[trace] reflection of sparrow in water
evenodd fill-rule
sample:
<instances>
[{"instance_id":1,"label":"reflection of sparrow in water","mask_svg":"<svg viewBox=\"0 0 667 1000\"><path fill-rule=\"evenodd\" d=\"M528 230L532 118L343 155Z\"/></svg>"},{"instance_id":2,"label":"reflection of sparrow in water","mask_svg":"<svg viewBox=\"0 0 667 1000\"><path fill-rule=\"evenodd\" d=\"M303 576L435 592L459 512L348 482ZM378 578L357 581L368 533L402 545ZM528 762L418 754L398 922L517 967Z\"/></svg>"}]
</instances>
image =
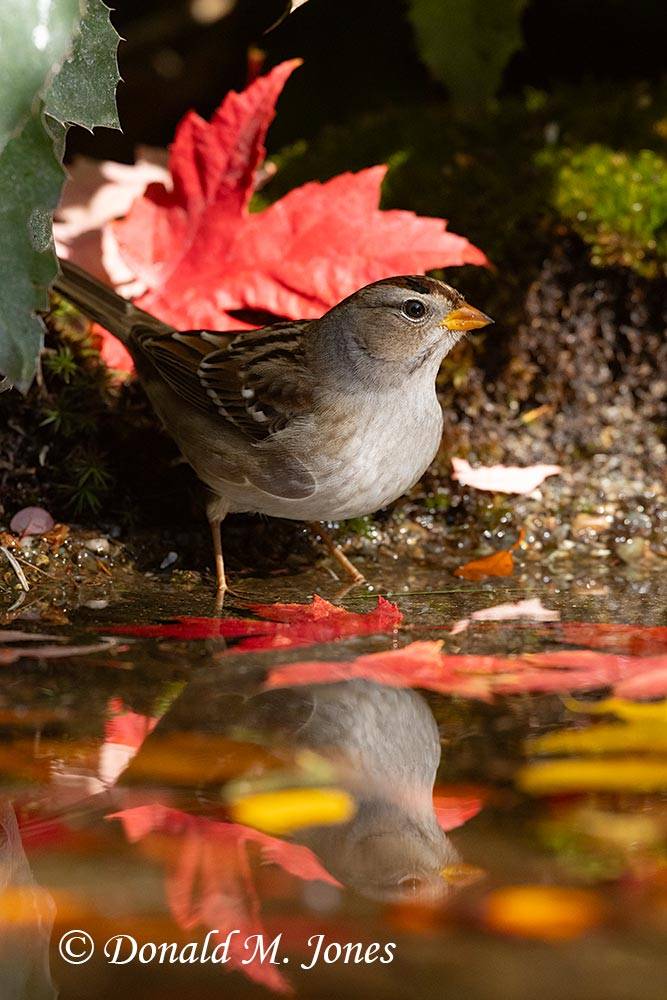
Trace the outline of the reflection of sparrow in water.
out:
<instances>
[{"instance_id":1,"label":"reflection of sparrow in water","mask_svg":"<svg viewBox=\"0 0 667 1000\"><path fill-rule=\"evenodd\" d=\"M294 837L311 848L335 877L361 893L376 898L439 898L449 891L440 871L459 859L453 846L438 824L433 807L432 792L441 752L437 726L424 698L411 690L393 688L362 680L275 690L249 701L242 723L261 732L272 731L300 747L315 751L335 766L339 783L350 791L357 803L357 814L347 824L302 830Z\"/></svg>"},{"instance_id":2,"label":"reflection of sparrow in water","mask_svg":"<svg viewBox=\"0 0 667 1000\"><path fill-rule=\"evenodd\" d=\"M442 414L434 388L441 361L467 330L483 327L492 320L467 304L457 291L437 279L415 276L385 279L360 289L317 320L281 323L255 331L222 333L202 330L180 332L144 312L65 260L54 288L120 339L131 352L140 378L159 417L212 496L207 509L215 546L218 593L226 589L219 525L229 511L253 511L284 518L316 522L345 519L374 512L403 494L420 478L437 452L442 432ZM362 578L340 551L335 554L351 575Z\"/></svg>"}]
</instances>

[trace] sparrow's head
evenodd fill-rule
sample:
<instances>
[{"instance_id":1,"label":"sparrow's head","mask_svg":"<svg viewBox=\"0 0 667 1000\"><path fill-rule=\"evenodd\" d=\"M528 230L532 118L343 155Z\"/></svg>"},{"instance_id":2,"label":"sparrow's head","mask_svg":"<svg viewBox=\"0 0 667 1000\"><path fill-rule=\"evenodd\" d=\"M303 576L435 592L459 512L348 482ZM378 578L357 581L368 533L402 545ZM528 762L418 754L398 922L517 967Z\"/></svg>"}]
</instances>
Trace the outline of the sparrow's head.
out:
<instances>
[{"instance_id":1,"label":"sparrow's head","mask_svg":"<svg viewBox=\"0 0 667 1000\"><path fill-rule=\"evenodd\" d=\"M435 371L444 357L466 332L483 327L493 322L487 315L467 303L458 291L438 279L426 276L400 276L380 280L362 288L337 305L320 322L329 342L332 332L348 362L361 373L375 372L378 381L394 381L425 368Z\"/></svg>"}]
</instances>

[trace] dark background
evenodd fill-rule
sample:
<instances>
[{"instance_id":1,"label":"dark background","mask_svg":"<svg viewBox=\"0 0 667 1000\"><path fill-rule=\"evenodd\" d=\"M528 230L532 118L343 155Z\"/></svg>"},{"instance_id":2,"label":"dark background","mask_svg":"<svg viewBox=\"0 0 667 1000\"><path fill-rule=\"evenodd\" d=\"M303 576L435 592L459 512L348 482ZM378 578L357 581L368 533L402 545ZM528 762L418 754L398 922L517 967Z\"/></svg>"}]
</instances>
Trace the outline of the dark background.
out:
<instances>
[{"instance_id":1,"label":"dark background","mask_svg":"<svg viewBox=\"0 0 667 1000\"><path fill-rule=\"evenodd\" d=\"M78 128L70 131L69 152L130 161L137 143L167 145L181 116L191 107L208 117L230 88L243 89L248 79L248 50L255 46L265 53L265 68L297 55L304 59L304 66L289 83L289 100L283 101L269 138L270 149L316 134L323 124L339 122L356 113L407 101L435 102L447 96L442 86L433 81L420 61L402 0L311 0L267 34L284 9L284 0L238 0L227 15L209 24L194 20L192 0L116 0L112 20L125 41L120 47L121 83L117 97L124 134L100 128L93 136ZM549 90L556 84L606 80L655 79L664 71L667 24L664 0L533 0L523 12L524 47L513 56L505 72L500 96L521 91L527 86Z\"/></svg>"}]
</instances>

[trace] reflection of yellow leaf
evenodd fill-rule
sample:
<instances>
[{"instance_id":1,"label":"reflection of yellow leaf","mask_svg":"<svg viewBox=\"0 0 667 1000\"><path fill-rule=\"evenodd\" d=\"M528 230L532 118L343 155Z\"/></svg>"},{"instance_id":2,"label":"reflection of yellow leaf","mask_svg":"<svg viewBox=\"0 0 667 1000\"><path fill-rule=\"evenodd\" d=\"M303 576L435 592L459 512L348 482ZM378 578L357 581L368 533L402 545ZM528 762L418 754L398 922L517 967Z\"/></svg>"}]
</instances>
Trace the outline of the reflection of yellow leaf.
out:
<instances>
[{"instance_id":1,"label":"reflection of yellow leaf","mask_svg":"<svg viewBox=\"0 0 667 1000\"><path fill-rule=\"evenodd\" d=\"M585 729L564 729L527 741L527 751L531 754L576 754L580 756L550 761L534 761L520 771L517 779L519 786L530 794L545 795L560 792L610 791L653 792L667 787L667 760L663 755L667 750L667 701L648 704L639 704L615 698L595 703L583 703L569 700L565 703L571 711L590 714L615 714L625 721L614 723L594 723ZM600 759L586 759L585 755L600 755Z\"/></svg>"},{"instance_id":2,"label":"reflection of yellow leaf","mask_svg":"<svg viewBox=\"0 0 667 1000\"><path fill-rule=\"evenodd\" d=\"M252 794L238 800L231 805L232 818L237 822L276 835L285 835L297 829L317 825L333 825L346 822L354 815L355 807L353 800L344 790L335 788L302 788Z\"/></svg>"},{"instance_id":3,"label":"reflection of yellow leaf","mask_svg":"<svg viewBox=\"0 0 667 1000\"><path fill-rule=\"evenodd\" d=\"M567 792L605 791L614 792L653 792L667 788L667 761L656 757L616 757L610 756L599 760L577 759L570 758L529 764L518 773L517 782L520 788L529 794L544 795Z\"/></svg>"},{"instance_id":4,"label":"reflection of yellow leaf","mask_svg":"<svg viewBox=\"0 0 667 1000\"><path fill-rule=\"evenodd\" d=\"M534 885L504 887L494 891L486 898L484 908L484 922L488 928L499 933L545 940L565 940L579 936L599 924L603 917L603 906L597 894L588 890Z\"/></svg>"},{"instance_id":5,"label":"reflection of yellow leaf","mask_svg":"<svg viewBox=\"0 0 667 1000\"><path fill-rule=\"evenodd\" d=\"M530 741L528 747L530 752L539 754L562 753L589 753L598 754L623 751L634 752L639 751L656 752L667 750L667 725L652 719L640 723L626 724L604 724L596 725L584 730L565 730L554 732Z\"/></svg>"},{"instance_id":6,"label":"reflection of yellow leaf","mask_svg":"<svg viewBox=\"0 0 667 1000\"><path fill-rule=\"evenodd\" d=\"M574 699L565 699L566 707L571 711L592 715L597 714L614 714L620 718L630 720L667 723L667 698L656 702L640 703L619 698L609 698L598 702L579 702Z\"/></svg>"}]
</instances>

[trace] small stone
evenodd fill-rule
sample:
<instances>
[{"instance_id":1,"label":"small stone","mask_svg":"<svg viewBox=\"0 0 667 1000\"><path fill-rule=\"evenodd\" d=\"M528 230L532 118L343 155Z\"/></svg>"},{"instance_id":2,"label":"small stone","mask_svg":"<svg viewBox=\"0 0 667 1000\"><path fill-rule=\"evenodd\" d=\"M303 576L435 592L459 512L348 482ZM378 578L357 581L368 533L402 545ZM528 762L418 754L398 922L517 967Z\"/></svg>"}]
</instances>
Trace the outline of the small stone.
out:
<instances>
[{"instance_id":1,"label":"small stone","mask_svg":"<svg viewBox=\"0 0 667 1000\"><path fill-rule=\"evenodd\" d=\"M634 533L640 533L644 535L650 535L653 528L652 520L647 514L639 511L631 511L625 518L623 524Z\"/></svg>"},{"instance_id":2,"label":"small stone","mask_svg":"<svg viewBox=\"0 0 667 1000\"><path fill-rule=\"evenodd\" d=\"M160 564L160 569L163 570L167 569L171 566L176 562L178 558L178 554L173 551L169 551Z\"/></svg>"},{"instance_id":3,"label":"small stone","mask_svg":"<svg viewBox=\"0 0 667 1000\"><path fill-rule=\"evenodd\" d=\"M86 540L84 543L86 549L95 554L99 555L108 554L110 551L110 545L108 539L101 537Z\"/></svg>"},{"instance_id":4,"label":"small stone","mask_svg":"<svg viewBox=\"0 0 667 1000\"><path fill-rule=\"evenodd\" d=\"M631 564L640 560L646 554L647 540L642 537L633 537L621 543L617 543L615 547L616 554L627 564Z\"/></svg>"},{"instance_id":5,"label":"small stone","mask_svg":"<svg viewBox=\"0 0 667 1000\"><path fill-rule=\"evenodd\" d=\"M83 549L76 554L76 563L78 567L84 570L93 572L97 570L97 564L93 554Z\"/></svg>"},{"instance_id":6,"label":"small stone","mask_svg":"<svg viewBox=\"0 0 667 1000\"><path fill-rule=\"evenodd\" d=\"M612 516L605 514L600 514L578 513L572 521L572 529L575 534L579 536L590 534L597 534L608 529L612 521Z\"/></svg>"}]
</instances>

